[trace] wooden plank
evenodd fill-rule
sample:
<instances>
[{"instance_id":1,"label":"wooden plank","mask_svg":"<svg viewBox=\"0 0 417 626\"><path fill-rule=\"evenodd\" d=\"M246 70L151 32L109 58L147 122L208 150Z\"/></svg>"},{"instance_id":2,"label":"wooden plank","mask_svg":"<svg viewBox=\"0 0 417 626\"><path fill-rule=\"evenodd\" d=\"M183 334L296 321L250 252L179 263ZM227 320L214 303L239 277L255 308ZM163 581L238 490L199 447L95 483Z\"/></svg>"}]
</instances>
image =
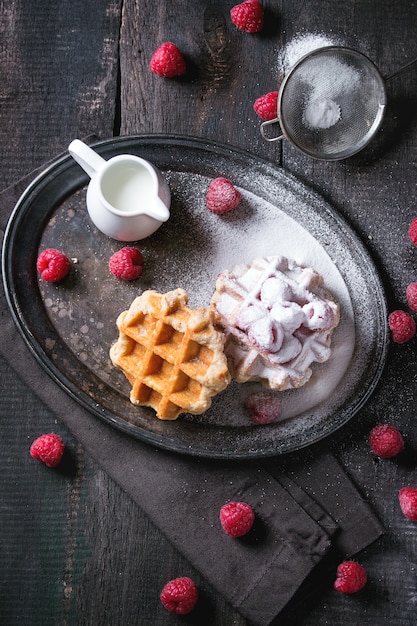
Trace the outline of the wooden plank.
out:
<instances>
[{"instance_id":1,"label":"wooden plank","mask_svg":"<svg viewBox=\"0 0 417 626\"><path fill-rule=\"evenodd\" d=\"M415 455L414 429L410 421L411 398L414 394L417 363L415 348L409 345L393 348L380 385L366 406L350 424L322 445L335 451L387 528L386 536L360 556L366 565L370 579L370 586L355 603L334 593L330 582L308 607L298 606L288 623L316 624L321 623L341 624L346 620L360 624L395 624L409 626L415 620L407 607L415 590L414 561L417 547L415 536L398 507L398 490L405 484L415 481L415 463L380 461L370 455L367 439L371 427L381 421L394 423L407 437L408 455ZM414 196L410 191L415 187L417 131L414 114L416 93L415 69L388 84L389 108L381 131L371 144L361 153L345 161L331 163L316 161L300 153L286 142L283 147L283 166L330 201L354 227L375 261L386 288L389 309L406 308L405 287L415 276L415 251L408 240L408 225L416 215ZM415 42L416 6L406 1L394 4L385 3L383 9L374 2L321 3L320 11L311 3L304 5L301 15L296 5L286 11L286 48L301 34L323 33L334 42L352 47L368 55L385 74L417 55L417 48L407 49L403 42Z\"/></svg>"},{"instance_id":2,"label":"wooden plank","mask_svg":"<svg viewBox=\"0 0 417 626\"><path fill-rule=\"evenodd\" d=\"M335 3L328 0L286 3L264 2L268 14L265 33L253 36L237 32L229 22L230 2L153 3L148 0L98 0L93 3L64 0L56 5L45 0L12 2L1 1L0 84L0 182L3 187L66 147L72 138L94 132L104 138L115 132L188 134L226 142L276 162L284 167L323 195L354 225L376 261L385 281L390 305L405 306L404 287L415 278L416 254L406 239L407 222L416 215L414 194L416 171L415 70L389 84L392 108L380 137L368 151L344 163L323 164L298 154L291 146L265 143L259 133L259 121L251 108L255 97L276 88L280 79L279 54L296 35L314 32L333 36L369 54L383 70L391 71L415 53L416 6L406 0L395 3L363 0ZM196 615L186 623L243 626L246 622L209 587L129 498L86 456L74 439L1 362L0 412L4 447L0 459L1 565L0 622L7 624L95 624L112 625L179 624L183 621L168 614L157 600L160 585L178 572L192 575L201 588L202 601ZM363 554L371 580L366 592L357 597L342 597L331 589L331 574L317 588L315 580L308 601L296 605L295 612L276 621L280 624L311 626L324 623L340 626L346 623L410 626L415 620L415 528L399 513L396 495L398 488L415 477L414 398L416 363L415 344L393 347L383 380L368 405L350 425L318 446L333 448L387 527L387 535ZM407 435L408 454L398 462L380 462L369 454L367 432L379 420L396 422ZM71 455L61 474L35 464L27 453L31 441L38 433L56 431L64 437ZM152 53L164 40L174 40L185 53L189 70L183 79L167 80L154 76L147 67ZM119 26L120 22L120 82L118 86Z\"/></svg>"},{"instance_id":3,"label":"wooden plank","mask_svg":"<svg viewBox=\"0 0 417 626\"><path fill-rule=\"evenodd\" d=\"M112 136L115 115L119 26L120 22L121 0L99 0L92 5L79 0L56 3L41 1L34 3L23 0L20 2L3 2L0 15L2 36L0 54L2 72L0 108L1 123L0 132L0 157L2 164L0 182L3 188L64 149L75 136L84 136L93 133L103 137Z\"/></svg>"},{"instance_id":4,"label":"wooden plank","mask_svg":"<svg viewBox=\"0 0 417 626\"><path fill-rule=\"evenodd\" d=\"M268 36L252 35L238 31L231 22L227 3L212 2L202 3L189 2L156 4L146 0L139 3L134 0L125 0L121 32L120 57L122 90L121 95L121 134L136 134L161 133L196 136L230 144L279 162L281 146L267 147L260 134L259 127L260 120L253 110L254 99L267 92L276 89L275 50L280 41L279 21L274 2L264 3L268 8ZM172 40L185 55L188 70L184 76L176 79L166 79L153 75L148 66L153 53L163 42Z\"/></svg>"},{"instance_id":5,"label":"wooden plank","mask_svg":"<svg viewBox=\"0 0 417 626\"><path fill-rule=\"evenodd\" d=\"M19 380L2 359L0 406L3 451L0 461L1 564L0 619L1 624L72 624L77 622L77 599L85 562L89 559L90 548L83 538L88 524L85 503L88 481L98 469L84 458L84 452L56 419ZM23 0L19 2L1 2L0 17L2 35L0 45L0 188L4 188L67 147L72 138L94 132L104 137L111 136L113 130L117 89L118 51L121 0L99 0L91 5L79 0L56 3ZM57 471L49 471L29 457L30 442L44 432L57 432L65 439L70 460Z\"/></svg>"}]
</instances>

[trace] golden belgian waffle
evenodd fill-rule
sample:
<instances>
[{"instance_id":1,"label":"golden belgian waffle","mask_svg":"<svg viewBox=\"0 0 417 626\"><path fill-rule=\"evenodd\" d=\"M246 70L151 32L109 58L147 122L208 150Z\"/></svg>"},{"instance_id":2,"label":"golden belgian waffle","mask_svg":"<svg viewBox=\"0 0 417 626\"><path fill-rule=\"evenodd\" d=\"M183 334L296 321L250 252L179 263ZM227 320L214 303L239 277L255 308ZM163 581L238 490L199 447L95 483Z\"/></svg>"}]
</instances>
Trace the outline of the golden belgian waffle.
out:
<instances>
[{"instance_id":1,"label":"golden belgian waffle","mask_svg":"<svg viewBox=\"0 0 417 626\"><path fill-rule=\"evenodd\" d=\"M214 328L212 307L192 310L187 307L188 295L184 289L177 289L164 294L149 289L134 300L129 309L121 313L117 320L119 338L109 351L112 363L122 370L132 386L130 399L133 404L152 407L156 412L157 417L163 420L174 420L182 413L201 414L210 407L212 397L222 391L231 382L224 350L224 335Z\"/></svg>"},{"instance_id":2,"label":"golden belgian waffle","mask_svg":"<svg viewBox=\"0 0 417 626\"><path fill-rule=\"evenodd\" d=\"M339 306L323 285L323 279L314 269L300 266L286 257L258 257L250 264L236 265L232 271L225 271L218 275L216 290L211 301L215 308L215 323L226 335L225 352L229 361L229 367L236 382L259 381L266 387L281 391L302 386L308 381L312 373L310 366L313 361L323 362L329 359L331 352L330 345L332 332L339 322Z\"/></svg>"}]
</instances>

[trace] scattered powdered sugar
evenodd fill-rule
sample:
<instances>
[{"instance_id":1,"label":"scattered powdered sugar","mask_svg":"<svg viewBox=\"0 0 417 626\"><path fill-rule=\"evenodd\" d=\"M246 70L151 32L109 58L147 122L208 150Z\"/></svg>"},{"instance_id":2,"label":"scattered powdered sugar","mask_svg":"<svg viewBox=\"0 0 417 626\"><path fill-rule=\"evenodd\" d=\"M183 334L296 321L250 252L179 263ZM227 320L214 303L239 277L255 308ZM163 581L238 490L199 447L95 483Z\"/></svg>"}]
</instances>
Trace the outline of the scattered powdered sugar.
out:
<instances>
[{"instance_id":1,"label":"scattered powdered sugar","mask_svg":"<svg viewBox=\"0 0 417 626\"><path fill-rule=\"evenodd\" d=\"M382 362L381 346L386 328L386 312L376 278L363 250L345 224L341 223L325 201L281 169L248 156L243 159L232 151L197 149L174 150L170 161L170 148L163 145L158 159L156 145L152 150L152 158L161 163L172 192L172 216L152 237L142 240L139 246L144 258L144 271L138 281L116 281L108 270L107 261L120 245L92 228L85 207L85 188L64 201L44 231L41 247L51 247L64 228L68 246L79 260L74 282L65 294L50 284L41 285L45 308L57 333L46 342L50 356L74 353L75 363L69 358L64 371L94 403L100 415L107 411L161 439L167 438L204 453L242 455L280 453L313 442L346 421L372 390ZM183 416L173 423L160 422L150 410L133 406L129 401L130 386L123 375L112 366L108 352L117 337L116 320L121 311L127 309L135 297L148 288L163 292L182 287L188 291L190 307L207 306L213 294L218 273L239 263L250 262L258 256L279 254L314 268L324 277L325 285L341 305L341 322L333 333L331 358L328 362L315 364L312 378L304 387L279 394L282 399L282 414L272 425L252 426L243 406L248 395L261 388L258 383L232 384L215 398L211 408L201 416ZM242 201L238 208L223 215L215 215L206 208L205 195L210 182L218 174L230 179L242 193ZM268 290L264 297L273 297Z\"/></svg>"},{"instance_id":2,"label":"scattered powdered sugar","mask_svg":"<svg viewBox=\"0 0 417 626\"><path fill-rule=\"evenodd\" d=\"M181 229L183 240L188 241L187 229L192 227L192 246L186 255L192 266L184 265L184 246L177 246L170 261L178 268L178 278L176 286L181 286L189 292L190 306L207 306L214 292L216 279L219 273L241 263L250 263L260 255L281 255L294 260L301 265L313 268L325 278L325 286L340 304L342 313L340 323L333 333L331 357L327 363L318 364L309 382L299 389L283 393L281 397L282 407L281 420L286 420L306 412L332 395L342 379L351 360L355 342L354 316L349 292L343 279L335 264L319 241L302 226L283 211L250 191L239 187L243 200L238 208L222 216L211 213L205 206L203 189L207 188L210 181L199 175L194 175L191 185L186 174L175 173L175 185L170 181L184 199L180 205L193 207L193 216L178 215L181 225L171 224L174 230ZM246 385L232 385L216 398L213 405L229 424L233 415L239 416ZM284 187L276 192L281 196L279 204L303 202ZM210 409L203 419L212 419L216 410ZM173 211L172 220L178 219Z\"/></svg>"},{"instance_id":3,"label":"scattered powdered sugar","mask_svg":"<svg viewBox=\"0 0 417 626\"><path fill-rule=\"evenodd\" d=\"M279 51L278 58L278 68L284 75L288 73L291 68L304 56L317 49L330 46L339 45L339 41L323 34L311 33L306 33L297 36L291 40Z\"/></svg>"}]
</instances>

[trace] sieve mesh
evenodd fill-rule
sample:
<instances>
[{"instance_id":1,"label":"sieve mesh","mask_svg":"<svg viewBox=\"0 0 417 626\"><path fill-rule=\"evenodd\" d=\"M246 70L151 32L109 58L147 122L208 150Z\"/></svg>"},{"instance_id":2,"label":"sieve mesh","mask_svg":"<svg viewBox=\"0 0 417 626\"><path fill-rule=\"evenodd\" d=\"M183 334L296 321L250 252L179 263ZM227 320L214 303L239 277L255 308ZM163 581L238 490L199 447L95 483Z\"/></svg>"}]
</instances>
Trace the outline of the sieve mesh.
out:
<instances>
[{"instance_id":1,"label":"sieve mesh","mask_svg":"<svg viewBox=\"0 0 417 626\"><path fill-rule=\"evenodd\" d=\"M339 159L348 157L362 149L372 138L381 124L386 104L386 93L384 80L375 65L365 56L351 49L336 47L326 47L315 51L302 58L292 69L283 82L280 91L278 106L278 113L281 129L286 138L303 152L318 159ZM326 116L322 113L325 109L331 113Z\"/></svg>"}]
</instances>

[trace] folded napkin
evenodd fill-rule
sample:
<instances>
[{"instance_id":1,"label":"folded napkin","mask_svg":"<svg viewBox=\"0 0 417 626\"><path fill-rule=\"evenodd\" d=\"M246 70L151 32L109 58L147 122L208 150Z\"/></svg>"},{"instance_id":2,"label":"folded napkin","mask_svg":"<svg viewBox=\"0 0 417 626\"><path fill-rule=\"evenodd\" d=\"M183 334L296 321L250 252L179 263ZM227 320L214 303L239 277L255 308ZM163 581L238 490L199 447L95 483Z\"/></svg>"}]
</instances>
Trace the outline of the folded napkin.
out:
<instances>
[{"instance_id":1,"label":"folded napkin","mask_svg":"<svg viewBox=\"0 0 417 626\"><path fill-rule=\"evenodd\" d=\"M9 312L3 289L0 298L1 332L0 353L23 380L69 429L92 457L138 504L176 547L214 588L228 600L238 612L255 625L266 626L290 603L319 562L336 552L340 557L351 556L367 546L383 533L381 525L354 485L331 454L326 453L317 457L310 451L283 459L272 459L261 462L234 462L197 459L162 450L127 436L83 409L51 379L37 363L22 340ZM255 526L244 539L232 539L221 530L218 517L220 507L229 500L249 501L257 515ZM3 235L9 216L18 198L43 166L0 194L0 226Z\"/></svg>"}]
</instances>

